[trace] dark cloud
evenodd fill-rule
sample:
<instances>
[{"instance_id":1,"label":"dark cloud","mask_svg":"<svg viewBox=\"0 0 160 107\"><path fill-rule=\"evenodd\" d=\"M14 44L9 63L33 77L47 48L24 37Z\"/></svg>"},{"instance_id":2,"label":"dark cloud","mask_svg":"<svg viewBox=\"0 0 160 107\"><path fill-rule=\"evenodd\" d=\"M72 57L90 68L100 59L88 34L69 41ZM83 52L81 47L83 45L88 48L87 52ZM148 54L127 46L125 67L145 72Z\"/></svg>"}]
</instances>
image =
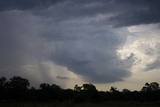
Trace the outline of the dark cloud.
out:
<instances>
[{"instance_id":1,"label":"dark cloud","mask_svg":"<svg viewBox=\"0 0 160 107\"><path fill-rule=\"evenodd\" d=\"M146 71L158 69L160 68L160 60L157 58L153 63L149 64L147 64L145 69Z\"/></svg>"},{"instance_id":2,"label":"dark cloud","mask_svg":"<svg viewBox=\"0 0 160 107\"><path fill-rule=\"evenodd\" d=\"M38 10L32 13L39 15L51 16L55 18L55 20L77 19L79 16L79 18L90 17L90 18L98 14L111 15L112 17L107 18L103 23L109 24L115 27L119 27L135 25L143 24L158 23L160 22L160 6L159 8L160 1L158 0L140 0L142 1L137 0L131 1L133 0L120 0L122 1L114 0L106 0L108 1L102 0L87 0L83 1L79 0L14 0L1 0L0 3L0 10L10 10L14 9L21 10ZM44 9L44 6L47 10L49 6L53 8L49 10L51 11L46 10L45 12L41 10L42 11L38 11L39 9ZM54 5L58 3L60 4L58 5Z\"/></svg>"},{"instance_id":3,"label":"dark cloud","mask_svg":"<svg viewBox=\"0 0 160 107\"><path fill-rule=\"evenodd\" d=\"M37 86L38 86L41 80L47 81L47 82L51 81L49 72L48 68L43 65L42 62L45 58L45 44L43 40L40 37L36 36L40 34L40 32L37 32L39 28L38 23L34 18L35 17L30 17L30 15L22 12L13 11L11 12L7 11L9 12L1 12L0 15L0 21L1 25L0 26L0 75L3 76L10 78L11 77L17 75L25 77L32 81L31 82L31 83Z\"/></svg>"},{"instance_id":4,"label":"dark cloud","mask_svg":"<svg viewBox=\"0 0 160 107\"><path fill-rule=\"evenodd\" d=\"M124 33L119 34L118 32L122 31L127 33L127 31L122 29L112 29L107 26L102 25L98 27L96 23L83 23L91 20L89 18L87 21L84 19L78 19L74 21L66 20L61 20L57 23L53 18L47 22L45 17L35 16L29 12L21 11L8 11L6 12L1 12L1 19L2 23L1 28L3 28L0 33L1 33L1 49L4 54L0 56L2 60L0 62L2 66L5 62L6 67L7 66L19 67L28 65L36 65L37 69L42 77L46 78L50 75L47 68L43 67L41 68L42 64L39 64L45 60L49 60L58 65L65 67L72 72L82 76L87 81L98 83L113 82L118 81L122 81L124 77L130 76L130 72L125 68L116 54L116 49L122 46L126 40L126 36L122 34ZM19 74L18 70L15 74ZM4 47L5 44L8 47ZM13 73L9 74L13 76Z\"/></svg>"},{"instance_id":5,"label":"dark cloud","mask_svg":"<svg viewBox=\"0 0 160 107\"><path fill-rule=\"evenodd\" d=\"M116 48L121 45L121 43L124 39L122 40L123 36L122 38L119 34L118 36L112 32L112 33L108 31L109 32L105 32L106 34L100 36L98 36L92 37L95 35L86 35L84 32L85 37L77 40L68 41L62 40L56 43L56 47L55 47L50 59L55 63L59 65L67 67L67 69L77 74L81 75L85 77L86 81L98 83L102 83L120 81L124 79L121 79L130 75L130 72L126 70L126 66L121 63L116 54ZM64 34L64 36L68 36L68 34ZM76 31L74 32L78 32L80 31ZM103 34L103 32L99 33L101 34L102 33Z\"/></svg>"},{"instance_id":6,"label":"dark cloud","mask_svg":"<svg viewBox=\"0 0 160 107\"><path fill-rule=\"evenodd\" d=\"M117 1L117 6L121 5L125 7L124 8L128 11L123 11L123 12L115 16L114 16L111 18L109 20L114 27L119 27L128 26L144 24L157 23L159 23L160 21L160 6L159 8L160 1L158 0L150 1L152 0L140 0L142 1L137 0L131 1L133 0L125 0L123 1L119 1L119 5Z\"/></svg>"},{"instance_id":7,"label":"dark cloud","mask_svg":"<svg viewBox=\"0 0 160 107\"><path fill-rule=\"evenodd\" d=\"M133 0L120 0L122 1L114 0L106 0L108 1L103 0L95 1L97 0L90 1L92 0L87 0L83 2L80 1L82 0L68 0L64 3L66 4L56 5L58 6L52 6L53 10L58 10L53 12L52 10L48 11L44 11L48 13L46 14L43 13L45 12L35 12L34 14L40 15L44 15L50 17L50 16L55 17L57 17L56 20L68 20L68 19L72 20L86 18L86 17L89 18L95 17L95 16L100 14L104 15L109 16L102 20L99 20L98 23L108 24L114 27L120 27L136 25L142 24L159 23L160 21L160 6L159 8L160 1L158 0L140 0L142 1L137 0L131 1ZM91 23L95 23L94 21Z\"/></svg>"},{"instance_id":8,"label":"dark cloud","mask_svg":"<svg viewBox=\"0 0 160 107\"><path fill-rule=\"evenodd\" d=\"M0 66L11 66L15 67L19 66L32 65L36 64L40 74L47 78L49 75L49 73L43 71L48 71L48 69L44 67L41 68L41 62L49 60L58 65L65 67L72 72L82 76L87 81L98 83L114 82L123 80L123 78L127 77L131 74L128 69L134 61L134 54L131 54L126 60L122 62L117 55L116 50L123 46L127 39L128 31L122 27L142 24L159 23L160 19L160 9L158 5L160 1L156 0L140 0L142 1L136 0L106 0L60 0L1 0L0 3L0 51L1 49L0 58ZM56 78L62 79L66 79L68 78L59 76Z\"/></svg>"},{"instance_id":9,"label":"dark cloud","mask_svg":"<svg viewBox=\"0 0 160 107\"><path fill-rule=\"evenodd\" d=\"M67 80L71 78L68 77L60 76L56 76L57 79Z\"/></svg>"},{"instance_id":10,"label":"dark cloud","mask_svg":"<svg viewBox=\"0 0 160 107\"><path fill-rule=\"evenodd\" d=\"M11 9L16 10L24 10L39 9L44 8L49 6L52 5L56 4L65 0L1 0L0 3L0 11L7 10L13 10Z\"/></svg>"},{"instance_id":11,"label":"dark cloud","mask_svg":"<svg viewBox=\"0 0 160 107\"><path fill-rule=\"evenodd\" d=\"M36 28L34 28L34 25L36 25L37 21L33 22L33 19L27 18L23 13L9 12L3 12L1 13L0 14L0 24L1 22L0 31L0 51L1 49L0 57L1 55L0 60L1 60L0 65L11 65L22 64L22 66L25 62L25 61L21 59L25 59L29 61L28 56L33 57L30 59L34 58L34 54L35 55L40 58L41 54L40 56L41 53L37 52L34 48L38 48L43 47L41 43L40 44L41 39L38 40L40 41L32 42L38 38L33 33ZM23 23L26 22L32 22L32 24L33 26L30 26L30 23ZM36 54L38 53L39 55ZM30 63L32 62L31 60ZM22 18L19 18L20 17ZM28 27L29 26L31 27Z\"/></svg>"},{"instance_id":12,"label":"dark cloud","mask_svg":"<svg viewBox=\"0 0 160 107\"><path fill-rule=\"evenodd\" d=\"M151 11L153 10L149 10L144 12L142 11L130 11L127 13L121 14L115 17L113 17L108 21L112 21L110 22L113 23L114 27L118 27L129 26L136 25L145 24L158 23L160 22L159 18L160 20L160 14L159 16L160 12L158 11L153 11L155 10ZM160 10L160 8L157 8L157 10Z\"/></svg>"}]
</instances>

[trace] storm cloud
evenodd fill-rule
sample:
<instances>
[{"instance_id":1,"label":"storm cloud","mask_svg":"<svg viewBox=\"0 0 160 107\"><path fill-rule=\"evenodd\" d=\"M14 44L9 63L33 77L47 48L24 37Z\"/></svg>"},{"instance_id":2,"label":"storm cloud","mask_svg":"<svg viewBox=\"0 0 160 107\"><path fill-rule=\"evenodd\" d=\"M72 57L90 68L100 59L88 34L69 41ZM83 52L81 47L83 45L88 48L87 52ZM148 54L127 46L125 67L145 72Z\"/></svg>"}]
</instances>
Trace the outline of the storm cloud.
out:
<instances>
[{"instance_id":1,"label":"storm cloud","mask_svg":"<svg viewBox=\"0 0 160 107\"><path fill-rule=\"evenodd\" d=\"M160 8L158 4L160 3L158 0L140 0L142 1L134 0L120 0L122 1L114 0L87 0L83 1L79 0L13 0L0 0L0 24L0 66L1 68L0 73L4 75L8 75L21 74L19 70L13 70L15 68L29 67L34 66L39 73L44 76L44 78L50 77L51 78L49 70L43 63L48 61L53 63L59 66L67 68L67 70L83 77L84 81L96 83L109 83L113 82L122 81L127 77L131 76L130 68L135 62L136 55L132 53L123 61L117 54L117 50L121 49L125 44L129 35L133 35L128 30L128 26L147 24L160 23ZM68 79L68 76L55 75L55 79ZM13 72L4 73L4 69L10 67L12 68ZM32 74L37 75L37 73L34 74L34 69ZM147 54L152 53L153 50L149 50L152 51Z\"/></svg>"},{"instance_id":2,"label":"storm cloud","mask_svg":"<svg viewBox=\"0 0 160 107\"><path fill-rule=\"evenodd\" d=\"M11 10L26 10L39 9L47 7L45 8L49 7L48 6L56 4L65 0L1 0L0 5L0 11Z\"/></svg>"}]
</instances>

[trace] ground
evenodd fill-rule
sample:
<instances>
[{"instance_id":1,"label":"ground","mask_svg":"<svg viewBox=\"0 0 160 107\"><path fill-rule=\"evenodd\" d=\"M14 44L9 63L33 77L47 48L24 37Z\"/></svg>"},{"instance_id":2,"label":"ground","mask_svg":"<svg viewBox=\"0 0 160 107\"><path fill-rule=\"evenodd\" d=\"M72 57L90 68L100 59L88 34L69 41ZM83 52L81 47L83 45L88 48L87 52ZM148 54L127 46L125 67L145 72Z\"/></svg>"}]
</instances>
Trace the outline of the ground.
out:
<instances>
[{"instance_id":1,"label":"ground","mask_svg":"<svg viewBox=\"0 0 160 107\"><path fill-rule=\"evenodd\" d=\"M57 102L55 103L2 103L1 102L0 107L160 107L160 102L145 102L141 103L137 102L114 102L100 103L96 104L92 103L93 104L89 103L81 103L77 104L73 103L67 103L65 102L61 103Z\"/></svg>"}]
</instances>

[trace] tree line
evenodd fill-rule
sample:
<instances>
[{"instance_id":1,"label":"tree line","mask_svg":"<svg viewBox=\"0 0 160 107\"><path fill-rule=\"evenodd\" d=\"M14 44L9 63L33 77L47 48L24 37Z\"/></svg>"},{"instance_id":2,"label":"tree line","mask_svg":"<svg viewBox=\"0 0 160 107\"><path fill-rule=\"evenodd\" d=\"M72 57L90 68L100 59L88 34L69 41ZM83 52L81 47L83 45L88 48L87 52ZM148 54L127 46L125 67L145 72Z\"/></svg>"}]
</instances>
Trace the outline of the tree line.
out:
<instances>
[{"instance_id":1,"label":"tree line","mask_svg":"<svg viewBox=\"0 0 160 107\"><path fill-rule=\"evenodd\" d=\"M147 83L144 85L140 91L131 91L127 89L123 89L122 91L118 91L116 87L111 87L110 91L98 91L94 85L90 83L88 84L84 84L81 86L75 85L74 89L63 89L59 86L55 84L49 85L51 84L44 83L40 84L39 88L37 89L33 87L29 87L30 85L29 80L26 79L19 76L14 76L8 80L4 77L0 77L0 102L15 102L19 101L36 102L53 102L57 101L62 102L64 101L71 102L79 103L84 102L91 102L95 103L99 102L116 101L138 101L143 102L150 101L160 101L160 88L158 83L157 82Z\"/></svg>"}]
</instances>

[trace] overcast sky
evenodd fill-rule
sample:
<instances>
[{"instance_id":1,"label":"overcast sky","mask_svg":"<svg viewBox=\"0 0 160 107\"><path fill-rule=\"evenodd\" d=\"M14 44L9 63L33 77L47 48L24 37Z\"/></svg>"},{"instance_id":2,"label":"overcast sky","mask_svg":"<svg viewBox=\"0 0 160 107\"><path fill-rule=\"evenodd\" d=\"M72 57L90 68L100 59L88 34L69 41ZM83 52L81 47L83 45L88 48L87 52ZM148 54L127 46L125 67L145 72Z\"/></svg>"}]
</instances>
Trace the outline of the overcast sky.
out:
<instances>
[{"instance_id":1,"label":"overcast sky","mask_svg":"<svg viewBox=\"0 0 160 107\"><path fill-rule=\"evenodd\" d=\"M139 90L147 82L154 82L152 81L160 82L160 29L160 0L1 0L0 3L0 75L9 78L16 75L24 77L30 80L32 86L38 87L39 84L44 82L52 84L53 83L57 84L64 88L73 88L75 84L92 83L100 90L108 90L112 86L116 86L119 90L126 88L133 90Z\"/></svg>"}]
</instances>

